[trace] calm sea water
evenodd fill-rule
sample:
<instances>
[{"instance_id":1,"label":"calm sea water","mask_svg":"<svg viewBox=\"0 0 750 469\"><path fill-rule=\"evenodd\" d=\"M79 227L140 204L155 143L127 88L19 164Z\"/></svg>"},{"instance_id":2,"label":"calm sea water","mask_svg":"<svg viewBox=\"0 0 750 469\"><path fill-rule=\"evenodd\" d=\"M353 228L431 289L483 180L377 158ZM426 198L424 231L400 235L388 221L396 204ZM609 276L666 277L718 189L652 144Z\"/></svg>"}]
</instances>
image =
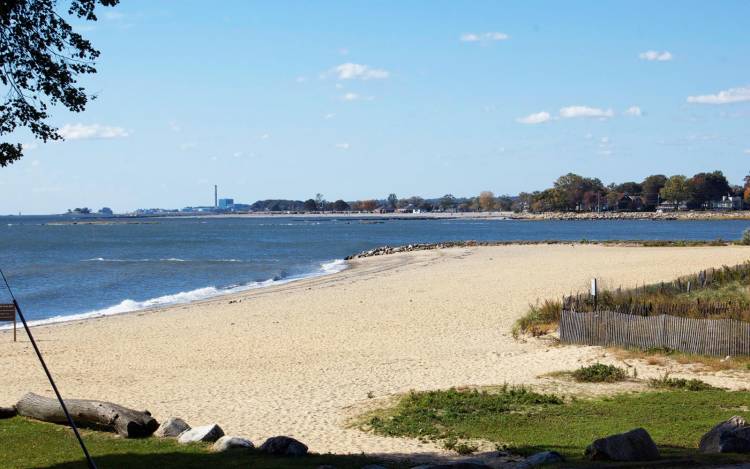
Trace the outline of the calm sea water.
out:
<instances>
[{"instance_id":1,"label":"calm sea water","mask_svg":"<svg viewBox=\"0 0 750 469\"><path fill-rule=\"evenodd\" d=\"M120 313L158 305L185 302L302 277L333 272L345 267L341 259L350 254L378 246L453 240L529 240L684 239L688 240L737 239L750 222L743 221L532 221L488 220L373 220L280 218L144 219L142 224L56 224L62 218L48 217L0 217L0 263L29 319L45 321ZM7 292L0 288L0 302L8 299Z\"/></svg>"}]
</instances>

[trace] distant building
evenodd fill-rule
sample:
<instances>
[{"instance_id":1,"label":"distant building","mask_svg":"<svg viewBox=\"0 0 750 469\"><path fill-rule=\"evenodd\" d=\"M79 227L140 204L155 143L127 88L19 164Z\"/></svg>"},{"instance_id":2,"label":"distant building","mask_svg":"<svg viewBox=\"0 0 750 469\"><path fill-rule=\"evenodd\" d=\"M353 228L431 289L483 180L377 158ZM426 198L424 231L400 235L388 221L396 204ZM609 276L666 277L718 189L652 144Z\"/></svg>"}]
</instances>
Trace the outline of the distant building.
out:
<instances>
[{"instance_id":1,"label":"distant building","mask_svg":"<svg viewBox=\"0 0 750 469\"><path fill-rule=\"evenodd\" d=\"M689 209L686 202L682 202L678 203L665 201L660 203L657 209L657 212L662 213L666 212L685 211Z\"/></svg>"},{"instance_id":2,"label":"distant building","mask_svg":"<svg viewBox=\"0 0 750 469\"><path fill-rule=\"evenodd\" d=\"M722 200L713 202L711 204L713 209L718 210L738 210L742 209L742 198L737 196L723 196Z\"/></svg>"},{"instance_id":3,"label":"distant building","mask_svg":"<svg viewBox=\"0 0 750 469\"><path fill-rule=\"evenodd\" d=\"M224 198L222 199L218 199L218 208L221 210L230 210L233 208L234 204L234 199L228 198Z\"/></svg>"}]
</instances>

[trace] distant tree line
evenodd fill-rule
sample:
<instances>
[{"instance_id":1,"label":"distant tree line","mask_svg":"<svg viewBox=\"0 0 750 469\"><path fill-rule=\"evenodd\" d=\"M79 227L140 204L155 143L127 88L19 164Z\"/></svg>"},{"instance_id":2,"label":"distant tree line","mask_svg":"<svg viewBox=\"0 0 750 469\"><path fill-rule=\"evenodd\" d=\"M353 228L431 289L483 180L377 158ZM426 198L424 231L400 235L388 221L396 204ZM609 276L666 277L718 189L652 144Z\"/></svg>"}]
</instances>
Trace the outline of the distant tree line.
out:
<instances>
[{"instance_id":1,"label":"distant tree line","mask_svg":"<svg viewBox=\"0 0 750 469\"><path fill-rule=\"evenodd\" d=\"M748 177L744 187L731 185L720 170L708 173L702 172L689 177L682 175L665 176L660 174L647 176L642 182L631 181L617 184L613 183L606 186L597 178L588 178L572 173L559 177L550 188L536 192L519 194L516 205L535 212L554 211L637 210L654 211L664 202L678 205L687 209L697 209L710 208L710 204L720 200L725 196L743 198L745 203L749 202Z\"/></svg>"},{"instance_id":2,"label":"distant tree line","mask_svg":"<svg viewBox=\"0 0 750 469\"><path fill-rule=\"evenodd\" d=\"M418 195L400 199L394 192L381 199L368 199L351 201L337 200L329 202L320 193L306 201L292 200L264 200L255 202L250 209L254 211L328 212L431 212L435 211L449 212L527 211L536 212L559 211L655 211L661 204L668 203L681 208L697 210L711 208L712 204L726 196L741 199L741 205L750 205L750 175L746 177L743 186L731 185L721 171L699 173L689 177L682 175L649 175L640 182L634 181L604 185L600 179L569 173L557 178L551 187L540 191L523 192L515 196L505 195L496 196L492 191L483 191L474 197L456 197L450 193L438 198L423 198Z\"/></svg>"}]
</instances>

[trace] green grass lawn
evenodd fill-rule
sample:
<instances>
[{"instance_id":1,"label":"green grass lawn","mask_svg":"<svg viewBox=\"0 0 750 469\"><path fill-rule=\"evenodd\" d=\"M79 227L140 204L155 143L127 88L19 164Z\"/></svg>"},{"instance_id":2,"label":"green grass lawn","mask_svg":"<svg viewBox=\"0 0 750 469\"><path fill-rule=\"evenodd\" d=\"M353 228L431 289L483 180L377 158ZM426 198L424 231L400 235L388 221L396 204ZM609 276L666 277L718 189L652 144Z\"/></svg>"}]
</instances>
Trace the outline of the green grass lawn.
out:
<instances>
[{"instance_id":1,"label":"green grass lawn","mask_svg":"<svg viewBox=\"0 0 750 469\"><path fill-rule=\"evenodd\" d=\"M290 468L314 468L323 464L330 464L342 469L347 468L358 469L365 465L375 463L372 459L361 456L312 455L294 458L263 455L254 451L245 451L221 453L211 453L207 444L179 445L175 440L154 438L140 439L123 439L107 433L81 430L86 443L99 469L130 468L178 468L182 469L237 468L275 469ZM20 417L0 421L0 467L4 469L39 468L72 469L87 468L81 451L71 430L67 427L28 420Z\"/></svg>"},{"instance_id":2,"label":"green grass lawn","mask_svg":"<svg viewBox=\"0 0 750 469\"><path fill-rule=\"evenodd\" d=\"M719 390L689 391L659 391L635 394L622 394L607 398L562 400L553 396L527 391L520 393L512 388L503 388L495 392L458 391L454 390L412 393L403 397L393 408L381 410L365 416L364 427L382 435L418 437L429 439L468 440L478 439L487 440L525 454L546 450L558 451L574 462L583 462L584 448L597 438L642 427L650 433L665 457L680 458L696 458L700 461L750 461L750 455L708 456L697 454L697 446L701 436L717 423L734 415L750 418L750 392L730 392Z\"/></svg>"}]
</instances>

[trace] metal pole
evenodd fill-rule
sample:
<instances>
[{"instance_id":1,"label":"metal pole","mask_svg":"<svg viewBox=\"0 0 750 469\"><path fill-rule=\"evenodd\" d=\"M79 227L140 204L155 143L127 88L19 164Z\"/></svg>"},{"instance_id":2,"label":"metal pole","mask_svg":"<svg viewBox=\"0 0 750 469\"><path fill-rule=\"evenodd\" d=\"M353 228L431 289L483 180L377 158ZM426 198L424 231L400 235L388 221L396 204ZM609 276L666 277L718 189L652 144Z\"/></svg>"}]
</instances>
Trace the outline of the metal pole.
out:
<instances>
[{"instance_id":1,"label":"metal pole","mask_svg":"<svg viewBox=\"0 0 750 469\"><path fill-rule=\"evenodd\" d=\"M2 270L0 268L0 274L11 296L14 305L37 356L52 387L60 404L69 424L73 431L85 456L90 469L97 469L96 465L88 451L82 438L70 414L58 389L48 368L36 343L30 330L20 307Z\"/></svg>"}]
</instances>

